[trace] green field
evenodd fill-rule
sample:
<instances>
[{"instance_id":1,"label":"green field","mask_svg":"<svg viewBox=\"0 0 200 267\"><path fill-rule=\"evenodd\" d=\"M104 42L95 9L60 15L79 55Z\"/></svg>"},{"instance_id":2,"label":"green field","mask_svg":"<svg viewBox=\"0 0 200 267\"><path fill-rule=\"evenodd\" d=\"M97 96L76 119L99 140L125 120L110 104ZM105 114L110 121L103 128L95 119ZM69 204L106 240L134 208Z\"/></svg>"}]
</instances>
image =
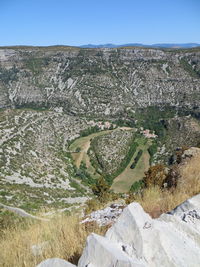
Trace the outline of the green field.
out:
<instances>
[{"instance_id":1,"label":"green field","mask_svg":"<svg viewBox=\"0 0 200 267\"><path fill-rule=\"evenodd\" d=\"M146 139L142 138L141 139L137 139L136 141L139 145L134 155L129 163L123 172L115 178L111 187L115 192L128 192L130 189L133 183L143 178L144 177L144 173L148 170L149 166L149 162L150 156L148 150L149 146L151 145L151 141L149 139L145 144ZM130 167L134 160L137 154L140 149L144 150L143 151L142 155L137 163L135 168L131 169Z\"/></svg>"},{"instance_id":2,"label":"green field","mask_svg":"<svg viewBox=\"0 0 200 267\"><path fill-rule=\"evenodd\" d=\"M144 177L144 173L148 170L149 166L149 161L150 157L148 149L151 144L151 140L148 140L143 137L138 137L135 141L139 144L136 151L125 169L115 178L111 187L115 192L128 192L130 189L133 183L143 178ZM77 139L70 145L69 150L71 153L75 164L78 169L82 161L86 166L88 173L95 179L100 177L100 174L97 173L95 169L90 162L90 158L87 153L90 147L91 140L95 137L107 134L115 130L105 130L107 131L102 131L89 135L85 137L81 137ZM131 169L130 167L134 160L137 154L141 148L143 152L134 169ZM79 148L80 152L74 152ZM128 128L124 130L129 130L132 128Z\"/></svg>"},{"instance_id":3,"label":"green field","mask_svg":"<svg viewBox=\"0 0 200 267\"><path fill-rule=\"evenodd\" d=\"M101 131L90 135L85 137L81 137L77 139L70 145L69 150L72 151L76 151L77 148L80 148L80 152L73 152L71 153L75 164L77 168L79 168L81 163L82 162L86 164L87 170L92 177L97 178L100 176L96 171L92 165L90 161L90 159L87 153L90 146L91 140L95 137L99 136L104 135L112 131L113 130L104 130L106 131Z\"/></svg>"}]
</instances>

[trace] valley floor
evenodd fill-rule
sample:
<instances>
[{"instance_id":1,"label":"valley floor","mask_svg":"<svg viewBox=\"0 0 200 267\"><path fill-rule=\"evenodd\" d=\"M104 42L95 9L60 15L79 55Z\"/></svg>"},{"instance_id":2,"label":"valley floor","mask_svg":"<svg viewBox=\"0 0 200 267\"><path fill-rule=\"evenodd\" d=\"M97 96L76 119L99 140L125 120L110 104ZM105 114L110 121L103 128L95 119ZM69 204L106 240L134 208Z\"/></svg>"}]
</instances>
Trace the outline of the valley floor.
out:
<instances>
[{"instance_id":1,"label":"valley floor","mask_svg":"<svg viewBox=\"0 0 200 267\"><path fill-rule=\"evenodd\" d=\"M148 150L151 144L151 140L148 140L142 137L135 140L139 145L133 156L129 162L124 170L115 178L111 187L115 192L119 193L128 192L130 189L133 183L143 178L145 172L148 170L150 157ZM120 129L124 131L128 131L133 130L133 128L127 127L121 127L116 129L112 130L101 131L96 133L94 133L85 137L81 137L77 139L70 145L69 150L71 153L75 164L77 168L80 168L81 162L85 163L88 173L94 178L99 178L100 175L95 169L91 163L88 153L92 139L99 136L105 135L114 131ZM131 169L130 167L134 160L139 150L142 150L142 154L134 169Z\"/></svg>"},{"instance_id":2,"label":"valley floor","mask_svg":"<svg viewBox=\"0 0 200 267\"><path fill-rule=\"evenodd\" d=\"M141 140L138 148L131 159L131 160L123 172L115 178L111 187L115 192L119 192L120 193L129 191L134 182L138 181L144 177L144 173L148 170L149 166L150 155L149 154L148 149L151 144L151 141L148 141L145 145L145 140ZM142 155L134 169L131 169L130 167L140 149L144 150L143 151Z\"/></svg>"}]
</instances>

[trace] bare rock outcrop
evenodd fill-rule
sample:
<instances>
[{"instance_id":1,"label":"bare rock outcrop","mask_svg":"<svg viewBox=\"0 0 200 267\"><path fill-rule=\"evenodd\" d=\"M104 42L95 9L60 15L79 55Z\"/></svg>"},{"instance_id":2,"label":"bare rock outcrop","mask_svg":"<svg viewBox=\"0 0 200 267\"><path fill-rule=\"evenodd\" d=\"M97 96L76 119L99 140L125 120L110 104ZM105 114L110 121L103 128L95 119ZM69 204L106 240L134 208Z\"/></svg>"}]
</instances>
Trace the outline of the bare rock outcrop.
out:
<instances>
[{"instance_id":1,"label":"bare rock outcrop","mask_svg":"<svg viewBox=\"0 0 200 267\"><path fill-rule=\"evenodd\" d=\"M89 49L53 47L39 48L40 47L12 48L0 48L0 108L27 107L35 107L40 108L45 106L49 108L62 107L63 110L71 114L84 114L102 116L110 116L122 114L126 114L127 110L134 111L139 108L155 105L165 105L188 108L190 109L199 108L200 74L200 52L198 48L191 50L168 50L147 48Z\"/></svg>"},{"instance_id":2,"label":"bare rock outcrop","mask_svg":"<svg viewBox=\"0 0 200 267\"><path fill-rule=\"evenodd\" d=\"M74 267L76 266L62 259L56 258L52 258L50 259L45 260L38 265L36 266L39 267Z\"/></svg>"},{"instance_id":3,"label":"bare rock outcrop","mask_svg":"<svg viewBox=\"0 0 200 267\"><path fill-rule=\"evenodd\" d=\"M200 194L188 200L183 203L167 214L163 214L157 219L152 219L142 208L138 203L132 203L126 207L117 221L107 232L105 237L94 234L89 235L87 239L87 243L77 267L109 267L113 266L122 267L127 267L146 266L155 267L159 266L168 267L174 266L189 267L199 266L200 262ZM55 266L49 260L49 264L43 265L47 267ZM42 264L37 267L43 267ZM57 265L61 267L66 265Z\"/></svg>"}]
</instances>

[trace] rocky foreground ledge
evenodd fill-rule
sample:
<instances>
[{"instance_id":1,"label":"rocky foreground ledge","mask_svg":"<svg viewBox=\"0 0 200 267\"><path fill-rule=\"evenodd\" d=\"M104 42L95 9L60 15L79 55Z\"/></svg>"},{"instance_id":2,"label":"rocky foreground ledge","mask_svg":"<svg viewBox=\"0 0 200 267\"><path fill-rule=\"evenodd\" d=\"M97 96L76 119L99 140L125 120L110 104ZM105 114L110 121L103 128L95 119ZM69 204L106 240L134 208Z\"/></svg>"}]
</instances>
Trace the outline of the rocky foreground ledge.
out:
<instances>
[{"instance_id":1,"label":"rocky foreground ledge","mask_svg":"<svg viewBox=\"0 0 200 267\"><path fill-rule=\"evenodd\" d=\"M87 239L87 243L82 255L78 263L78 267L135 267L160 266L165 267L182 266L189 267L200 266L200 193L192 198L186 201L167 214L163 214L157 219L152 219L142 208L138 203L132 203L126 207L116 222L107 232L105 237L94 234L89 235ZM48 259L39 264L37 267L74 267L76 266L64 260L55 258L53 259Z\"/></svg>"}]
</instances>

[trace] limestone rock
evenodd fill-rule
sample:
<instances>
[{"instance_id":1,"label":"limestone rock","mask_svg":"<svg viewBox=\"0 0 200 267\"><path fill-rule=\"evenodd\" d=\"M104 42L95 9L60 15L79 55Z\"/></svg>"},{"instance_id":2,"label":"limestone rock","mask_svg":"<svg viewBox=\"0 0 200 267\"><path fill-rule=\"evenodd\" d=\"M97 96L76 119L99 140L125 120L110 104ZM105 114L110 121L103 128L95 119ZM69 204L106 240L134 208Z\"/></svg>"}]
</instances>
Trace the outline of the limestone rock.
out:
<instances>
[{"instance_id":1,"label":"limestone rock","mask_svg":"<svg viewBox=\"0 0 200 267\"><path fill-rule=\"evenodd\" d=\"M199 211L200 203L200 194L183 203L171 212L167 214L164 214L157 219L153 219L143 211L142 207L137 203L130 204L122 213L117 221L107 232L105 238L92 233L88 238L87 244L79 261L78 267L95 266L95 267L122 266L146 266L154 267L161 266L166 267L177 266L188 267L199 266L200 262L200 215Z\"/></svg>"},{"instance_id":2,"label":"limestone rock","mask_svg":"<svg viewBox=\"0 0 200 267\"><path fill-rule=\"evenodd\" d=\"M76 266L62 259L56 258L52 258L50 259L45 260L38 265L36 266L39 267L74 267Z\"/></svg>"},{"instance_id":3,"label":"limestone rock","mask_svg":"<svg viewBox=\"0 0 200 267\"><path fill-rule=\"evenodd\" d=\"M79 267L110 267L114 266L119 267L140 267L144 266L136 259L131 259L123 250L123 249L120 244L113 243L113 242L106 238L95 234L91 234L88 238L87 240L87 244L82 256L79 261L78 266Z\"/></svg>"},{"instance_id":4,"label":"limestone rock","mask_svg":"<svg viewBox=\"0 0 200 267\"><path fill-rule=\"evenodd\" d=\"M115 203L111 205L110 206L100 210L95 211L88 215L81 223L94 222L96 222L98 225L103 226L113 224L111 223L115 222L122 212L124 207L124 205Z\"/></svg>"}]
</instances>

